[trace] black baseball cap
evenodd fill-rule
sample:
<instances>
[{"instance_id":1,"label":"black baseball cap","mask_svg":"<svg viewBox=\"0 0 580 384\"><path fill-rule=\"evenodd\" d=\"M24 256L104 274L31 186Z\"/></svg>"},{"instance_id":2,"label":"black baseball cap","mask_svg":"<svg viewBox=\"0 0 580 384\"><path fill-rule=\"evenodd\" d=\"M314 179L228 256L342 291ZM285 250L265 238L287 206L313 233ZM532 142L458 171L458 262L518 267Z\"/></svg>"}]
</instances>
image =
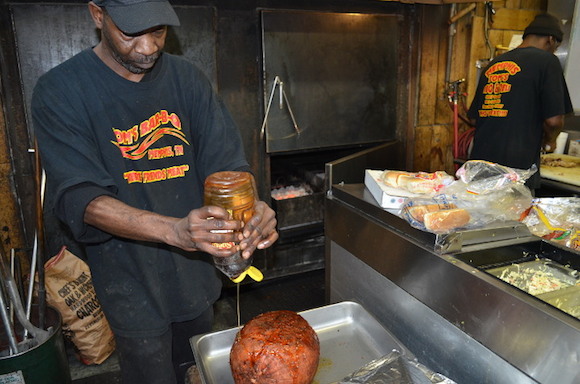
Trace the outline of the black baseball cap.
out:
<instances>
[{"instance_id":1,"label":"black baseball cap","mask_svg":"<svg viewBox=\"0 0 580 384\"><path fill-rule=\"evenodd\" d=\"M179 19L169 1L165 0L93 0L94 3L100 7L104 7L118 28L125 33L132 34L140 32L161 25L176 26L180 25Z\"/></svg>"},{"instance_id":2,"label":"black baseball cap","mask_svg":"<svg viewBox=\"0 0 580 384\"><path fill-rule=\"evenodd\" d=\"M546 36L553 36L557 41L561 42L563 38L563 33L560 21L555 17L547 13L538 14L532 22L528 25L524 31L524 38L529 34L539 35Z\"/></svg>"}]
</instances>

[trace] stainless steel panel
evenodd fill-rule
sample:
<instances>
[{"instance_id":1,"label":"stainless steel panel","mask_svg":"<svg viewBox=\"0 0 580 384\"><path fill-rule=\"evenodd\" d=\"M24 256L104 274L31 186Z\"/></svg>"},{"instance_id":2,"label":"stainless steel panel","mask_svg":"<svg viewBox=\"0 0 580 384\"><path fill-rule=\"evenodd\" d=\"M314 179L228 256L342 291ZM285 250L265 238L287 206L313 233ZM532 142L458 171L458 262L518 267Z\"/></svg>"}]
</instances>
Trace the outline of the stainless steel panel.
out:
<instances>
[{"instance_id":1,"label":"stainless steel panel","mask_svg":"<svg viewBox=\"0 0 580 384\"><path fill-rule=\"evenodd\" d=\"M562 42L555 53L559 60L564 70L566 80L570 93L575 114L580 114L580 100L579 96L580 82L577 73L578 65L580 58L580 3L575 0L548 0L547 11L562 21L562 29L564 33Z\"/></svg>"},{"instance_id":2,"label":"stainless steel panel","mask_svg":"<svg viewBox=\"0 0 580 384\"><path fill-rule=\"evenodd\" d=\"M320 384L327 384L341 379L375 359L383 356L395 349L410 358L414 358L413 354L403 345L371 315L360 304L353 302L343 302L301 312L300 313L314 329L319 337L321 349L319 369L313 381ZM226 330L193 337L190 341L203 383L208 384L232 384L233 380L229 363L229 355L235 336L241 327Z\"/></svg>"},{"instance_id":3,"label":"stainless steel panel","mask_svg":"<svg viewBox=\"0 0 580 384\"><path fill-rule=\"evenodd\" d=\"M364 169L382 169L388 165L391 169L404 169L404 163L403 144L399 141L392 141L387 143L337 159L326 164L325 168L326 176L326 190L330 189L332 185L348 183L348 184L357 183L363 183L364 179Z\"/></svg>"},{"instance_id":4,"label":"stainless steel panel","mask_svg":"<svg viewBox=\"0 0 580 384\"><path fill-rule=\"evenodd\" d=\"M443 374L459 383L520 384L536 382L515 368L452 324L378 272L334 242L328 244L332 255L330 279L331 290L330 295L331 301L356 300L360 302L403 342L413 352L419 361L433 370Z\"/></svg>"},{"instance_id":5,"label":"stainless steel panel","mask_svg":"<svg viewBox=\"0 0 580 384\"><path fill-rule=\"evenodd\" d=\"M267 152L272 153L296 150L324 148L366 143L378 143L394 139L396 135L397 76L400 50L409 49L399 43L399 15L321 12L281 10L266 10L261 12L264 71L265 108L268 112L265 133Z\"/></svg>"}]
</instances>

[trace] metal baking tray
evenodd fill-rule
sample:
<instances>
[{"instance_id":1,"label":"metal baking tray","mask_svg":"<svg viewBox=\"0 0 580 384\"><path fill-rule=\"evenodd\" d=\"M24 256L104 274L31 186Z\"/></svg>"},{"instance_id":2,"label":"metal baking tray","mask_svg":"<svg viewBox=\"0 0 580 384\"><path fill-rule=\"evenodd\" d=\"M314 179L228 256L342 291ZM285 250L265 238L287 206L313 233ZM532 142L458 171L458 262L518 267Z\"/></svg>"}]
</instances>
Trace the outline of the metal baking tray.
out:
<instances>
[{"instance_id":1,"label":"metal baking tray","mask_svg":"<svg viewBox=\"0 0 580 384\"><path fill-rule=\"evenodd\" d=\"M321 347L319 368L313 382L317 384L326 384L338 381L370 362L389 353L395 349L408 358L414 359L413 354L402 344L358 303L347 301L300 312L316 332L319 338ZM191 337L190 342L203 384L234 384L229 363L230 350L236 335L241 327L237 327L221 331Z\"/></svg>"},{"instance_id":2,"label":"metal baking tray","mask_svg":"<svg viewBox=\"0 0 580 384\"><path fill-rule=\"evenodd\" d=\"M554 291L538 295L537 298L542 300L570 315L579 319L580 319L580 285L576 285L569 287Z\"/></svg>"},{"instance_id":3,"label":"metal baking tray","mask_svg":"<svg viewBox=\"0 0 580 384\"><path fill-rule=\"evenodd\" d=\"M490 269L485 271L526 292L535 296L558 290L578 284L580 284L580 276L579 272L548 259L536 259L536 260ZM537 287L531 276L541 275L545 277L542 282L548 283L548 286ZM501 277L512 272L516 274L520 275L512 281L505 280Z\"/></svg>"}]
</instances>

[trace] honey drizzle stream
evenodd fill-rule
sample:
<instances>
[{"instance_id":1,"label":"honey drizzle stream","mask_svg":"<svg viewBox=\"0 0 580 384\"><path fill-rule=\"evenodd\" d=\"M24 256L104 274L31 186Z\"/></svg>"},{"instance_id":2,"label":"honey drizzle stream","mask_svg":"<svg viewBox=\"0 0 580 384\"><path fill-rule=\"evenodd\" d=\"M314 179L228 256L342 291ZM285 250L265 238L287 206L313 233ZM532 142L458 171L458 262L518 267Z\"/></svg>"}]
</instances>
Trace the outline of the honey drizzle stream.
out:
<instances>
[{"instance_id":1,"label":"honey drizzle stream","mask_svg":"<svg viewBox=\"0 0 580 384\"><path fill-rule=\"evenodd\" d=\"M241 325L241 317L240 312L241 314L240 307L240 283L236 283L237 291L236 303L237 321L237 326L240 327Z\"/></svg>"}]
</instances>

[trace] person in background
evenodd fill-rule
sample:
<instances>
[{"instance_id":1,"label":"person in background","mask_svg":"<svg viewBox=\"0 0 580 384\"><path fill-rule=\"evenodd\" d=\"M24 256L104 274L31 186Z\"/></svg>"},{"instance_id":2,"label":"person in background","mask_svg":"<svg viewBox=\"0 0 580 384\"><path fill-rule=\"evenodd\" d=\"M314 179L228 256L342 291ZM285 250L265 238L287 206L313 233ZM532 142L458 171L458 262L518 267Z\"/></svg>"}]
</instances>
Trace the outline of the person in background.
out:
<instances>
[{"instance_id":1,"label":"person in background","mask_svg":"<svg viewBox=\"0 0 580 384\"><path fill-rule=\"evenodd\" d=\"M535 163L539 170L528 180L527 185L532 191L540 186L540 154L543 150L549 152L554 151L556 138L563 128L564 116L572 111L572 105L560 63L554 53L563 39L563 33L559 20L550 14L540 14L524 29L523 42L518 47L497 57L482 71L474 98L468 112L468 117L476 127L470 159L485 160L518 169L528 169Z\"/></svg>"},{"instance_id":2,"label":"person in background","mask_svg":"<svg viewBox=\"0 0 580 384\"><path fill-rule=\"evenodd\" d=\"M211 244L238 241L243 257L248 258L255 250L270 247L277 239L275 212L264 202L257 200L254 215L246 224L229 219L228 211L214 206L203 206L203 184L206 177L217 171L232 170L249 171L240 135L233 120L208 80L199 69L182 58L162 52L169 26L179 26L178 17L167 0L95 0L88 3L89 12L102 37L99 44L83 51L41 76L33 91L32 116L41 156L53 194L50 198L54 212L70 229L76 240L83 244L99 300L115 335L123 382L129 384L165 384L182 383L187 369L194 362L188 339L193 335L210 331L213 319L213 304L221 294L221 280L209 256L229 257L236 249L219 249Z\"/></svg>"}]
</instances>

